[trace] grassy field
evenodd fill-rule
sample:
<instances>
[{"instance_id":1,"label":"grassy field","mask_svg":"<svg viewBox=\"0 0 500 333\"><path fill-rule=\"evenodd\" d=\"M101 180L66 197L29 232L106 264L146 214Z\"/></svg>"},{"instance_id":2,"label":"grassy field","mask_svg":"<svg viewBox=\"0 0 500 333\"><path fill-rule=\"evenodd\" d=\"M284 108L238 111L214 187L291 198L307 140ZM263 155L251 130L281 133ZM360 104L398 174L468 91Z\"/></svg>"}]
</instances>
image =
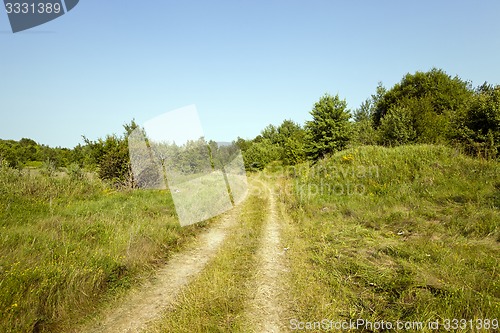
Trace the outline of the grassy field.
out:
<instances>
[{"instance_id":1,"label":"grassy field","mask_svg":"<svg viewBox=\"0 0 500 333\"><path fill-rule=\"evenodd\" d=\"M287 283L286 321L289 328L310 327L309 332L327 330L332 323L364 320L366 325L350 331L378 332L367 323L399 322L411 325L438 321L442 325L466 325L462 331L475 331L468 326L500 318L500 163L469 158L447 147L421 145L391 148L366 146L341 152L312 166L307 164L286 168L275 165L264 172L254 175L274 186L281 227L281 242L290 268ZM176 218L173 201L168 191L152 190L116 191L95 179L70 172L45 174L31 170L19 171L0 167L0 332L65 332L76 323L91 319L109 301L152 274L169 256L193 239L209 222L181 228ZM149 328L148 332L251 332L251 319L246 317L248 301L254 292L256 257L269 202L267 191L255 186L246 201L238 208L237 227L230 233L217 255L181 294L173 308ZM456 324L447 319L470 320ZM414 326L407 331L415 331L420 327Z\"/></svg>"},{"instance_id":2,"label":"grassy field","mask_svg":"<svg viewBox=\"0 0 500 333\"><path fill-rule=\"evenodd\" d=\"M323 319L334 320L309 331L321 331L336 322L362 319L368 322L426 322L439 320L442 325L447 323L446 319L471 320L474 326L481 320L500 318L500 164L496 162L472 159L445 147L420 145L394 148L362 147L341 152L310 167L305 165L285 170L277 168L267 176L277 179L282 212L287 216L285 223L284 242L289 249L292 271L289 281L293 302L293 321L289 326L310 325ZM354 331L378 331L369 326L358 326ZM472 331L468 325L463 331Z\"/></svg>"},{"instance_id":3,"label":"grassy field","mask_svg":"<svg viewBox=\"0 0 500 333\"><path fill-rule=\"evenodd\" d=\"M169 191L116 191L99 181L80 175L70 177L58 173L50 175L31 170L20 171L2 167L0 174L0 332L64 332L70 325L95 312L107 297L113 297L150 273L174 251L178 250L188 240L195 236L204 223L181 229L176 217Z\"/></svg>"}]
</instances>

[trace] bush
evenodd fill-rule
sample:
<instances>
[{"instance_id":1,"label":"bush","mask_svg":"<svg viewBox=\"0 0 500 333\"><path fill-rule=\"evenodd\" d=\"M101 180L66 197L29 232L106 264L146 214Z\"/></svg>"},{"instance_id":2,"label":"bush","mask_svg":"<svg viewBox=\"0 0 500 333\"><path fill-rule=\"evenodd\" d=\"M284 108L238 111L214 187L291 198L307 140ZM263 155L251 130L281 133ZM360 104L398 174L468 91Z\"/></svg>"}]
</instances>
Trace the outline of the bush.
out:
<instances>
[{"instance_id":1,"label":"bush","mask_svg":"<svg viewBox=\"0 0 500 333\"><path fill-rule=\"evenodd\" d=\"M407 144L415 141L416 137L416 132L413 126L411 114L407 108L397 107L392 107L382 120L379 130L381 144L389 146L394 146Z\"/></svg>"},{"instance_id":2,"label":"bush","mask_svg":"<svg viewBox=\"0 0 500 333\"><path fill-rule=\"evenodd\" d=\"M472 155L490 158L500 157L500 86L494 87L483 84L477 91L466 111L457 116L455 120L455 129L454 138L465 148L466 152Z\"/></svg>"},{"instance_id":3,"label":"bush","mask_svg":"<svg viewBox=\"0 0 500 333\"><path fill-rule=\"evenodd\" d=\"M74 163L67 168L67 173L71 180L80 180L84 179L84 175L85 175L83 170L78 164Z\"/></svg>"},{"instance_id":4,"label":"bush","mask_svg":"<svg viewBox=\"0 0 500 333\"><path fill-rule=\"evenodd\" d=\"M252 170L261 170L268 164L273 161L281 159L282 152L280 147L271 143L268 139L263 139L258 142L254 142L243 154L244 162L247 169Z\"/></svg>"}]
</instances>

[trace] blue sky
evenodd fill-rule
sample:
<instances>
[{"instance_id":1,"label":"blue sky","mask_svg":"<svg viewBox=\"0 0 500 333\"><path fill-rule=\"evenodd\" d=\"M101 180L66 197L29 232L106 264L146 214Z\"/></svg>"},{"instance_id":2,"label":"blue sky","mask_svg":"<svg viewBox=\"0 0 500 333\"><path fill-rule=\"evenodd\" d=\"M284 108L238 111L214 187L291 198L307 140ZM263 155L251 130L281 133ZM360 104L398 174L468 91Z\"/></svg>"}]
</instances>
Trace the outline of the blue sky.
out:
<instances>
[{"instance_id":1,"label":"blue sky","mask_svg":"<svg viewBox=\"0 0 500 333\"><path fill-rule=\"evenodd\" d=\"M404 74L437 67L471 81L475 86L487 81L494 84L500 83L500 1L323 1L316 0L208 1L114 1L80 0L79 5L66 15L29 31L12 34L6 12L0 12L0 138L18 140L24 136L52 146L72 147L81 142L81 134L93 139L113 133L121 134L123 124L134 118L139 124L166 112L192 104L197 106L206 137L218 141L230 141L237 137L254 138L268 123L278 125L286 118L301 123L308 119L312 106L324 93L337 94L353 109L373 93L379 80L388 88L400 80Z\"/></svg>"}]
</instances>

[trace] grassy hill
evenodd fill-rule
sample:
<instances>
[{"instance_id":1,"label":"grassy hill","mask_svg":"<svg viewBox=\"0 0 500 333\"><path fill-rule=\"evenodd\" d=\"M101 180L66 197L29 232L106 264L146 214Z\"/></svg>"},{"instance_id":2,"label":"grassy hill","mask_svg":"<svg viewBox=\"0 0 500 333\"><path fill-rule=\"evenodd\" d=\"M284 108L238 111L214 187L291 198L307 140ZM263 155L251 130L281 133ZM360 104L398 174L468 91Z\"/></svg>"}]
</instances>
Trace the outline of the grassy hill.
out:
<instances>
[{"instance_id":1,"label":"grassy hill","mask_svg":"<svg viewBox=\"0 0 500 333\"><path fill-rule=\"evenodd\" d=\"M320 319L387 321L423 321L453 319L473 320L498 318L500 314L500 283L498 265L500 258L500 163L493 161L487 161L466 157L447 147L424 145L389 148L367 146L340 152L311 166L305 165L287 170L279 179L280 196L284 213L289 217L284 236L292 260L291 289L294 299L292 311L294 318L307 321Z\"/></svg>"}]
</instances>

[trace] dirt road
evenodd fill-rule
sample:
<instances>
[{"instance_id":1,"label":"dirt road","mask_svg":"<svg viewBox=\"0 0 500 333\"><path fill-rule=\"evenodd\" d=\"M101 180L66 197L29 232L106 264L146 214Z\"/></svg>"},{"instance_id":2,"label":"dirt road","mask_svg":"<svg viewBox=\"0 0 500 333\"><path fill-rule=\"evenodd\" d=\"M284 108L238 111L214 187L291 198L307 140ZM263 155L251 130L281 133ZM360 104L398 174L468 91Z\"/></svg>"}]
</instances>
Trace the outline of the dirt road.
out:
<instances>
[{"instance_id":1,"label":"dirt road","mask_svg":"<svg viewBox=\"0 0 500 333\"><path fill-rule=\"evenodd\" d=\"M238 216L245 213L245 209L249 209L244 202L231 211L224 214L221 219L198 237L197 241L185 250L172 256L166 266L159 270L153 279L144 285L134 289L125 297L113 304L93 322L77 332L102 333L131 333L142 332L151 324L160 319L161 315L175 308L176 299L182 291L206 266L217 254L218 250L223 247L226 236L238 226ZM255 256L255 266L247 268L254 271L253 280L249 282L251 293L247 300L246 313L241 315L248 319L248 331L261 332L284 332L282 301L283 289L281 276L287 272L284 263L285 250L280 243L280 227L274 194L270 187L266 183L253 179L252 184L253 191L249 191L249 195L262 195L267 196L267 207L259 207L266 210L267 214L259 242L259 248Z\"/></svg>"},{"instance_id":2,"label":"dirt road","mask_svg":"<svg viewBox=\"0 0 500 333\"><path fill-rule=\"evenodd\" d=\"M283 320L283 313L284 309L282 307L284 295L283 281L282 276L286 273L286 269L283 258L286 254L286 249L282 247L280 239L280 225L277 212L275 196L272 189L264 182L259 182L262 189L268 190L269 200L267 220L264 226L264 230L260 242L260 247L257 253L257 259L258 265L256 271L254 282L255 297L249 301L249 318L255 332L280 332L284 331Z\"/></svg>"}]
</instances>

